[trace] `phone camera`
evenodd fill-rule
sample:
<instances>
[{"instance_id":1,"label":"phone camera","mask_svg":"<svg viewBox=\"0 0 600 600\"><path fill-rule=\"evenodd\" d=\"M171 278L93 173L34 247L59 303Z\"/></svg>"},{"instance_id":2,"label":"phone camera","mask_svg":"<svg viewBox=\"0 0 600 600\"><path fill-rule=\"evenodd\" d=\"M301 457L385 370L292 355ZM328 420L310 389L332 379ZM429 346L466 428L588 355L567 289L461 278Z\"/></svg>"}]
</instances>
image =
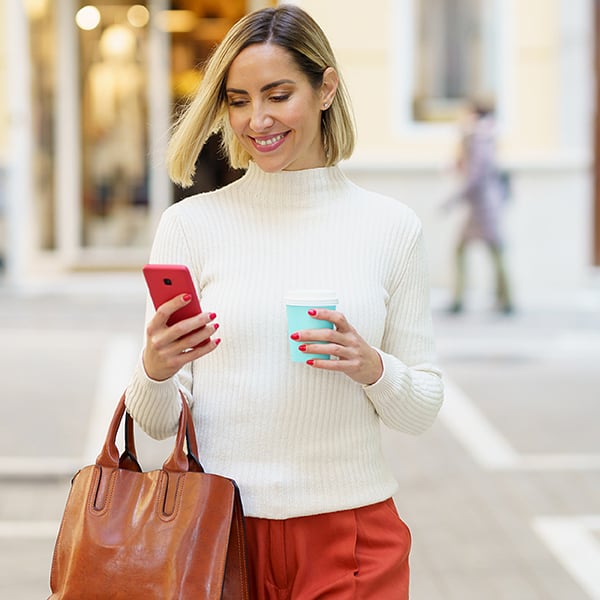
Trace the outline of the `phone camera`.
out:
<instances>
[{"instance_id":1,"label":"phone camera","mask_svg":"<svg viewBox=\"0 0 600 600\"><path fill-rule=\"evenodd\" d=\"M163 280L166 286L167 285L172 285L172 280L168 278L164 278Z\"/></svg>"}]
</instances>

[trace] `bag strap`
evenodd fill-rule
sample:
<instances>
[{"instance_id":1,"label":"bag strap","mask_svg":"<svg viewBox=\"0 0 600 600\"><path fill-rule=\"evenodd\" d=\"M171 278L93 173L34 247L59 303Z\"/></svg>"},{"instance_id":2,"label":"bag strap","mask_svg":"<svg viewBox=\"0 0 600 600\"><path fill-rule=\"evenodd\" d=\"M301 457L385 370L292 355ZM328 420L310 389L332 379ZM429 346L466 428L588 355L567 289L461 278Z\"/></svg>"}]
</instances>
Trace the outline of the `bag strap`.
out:
<instances>
[{"instance_id":1,"label":"bag strap","mask_svg":"<svg viewBox=\"0 0 600 600\"><path fill-rule=\"evenodd\" d=\"M119 468L133 471L142 472L142 469L137 459L137 454L135 445L134 430L134 421L130 414L126 410L125 417L125 431L124 435L125 441L125 449L119 459Z\"/></svg>"},{"instance_id":2,"label":"bag strap","mask_svg":"<svg viewBox=\"0 0 600 600\"><path fill-rule=\"evenodd\" d=\"M119 460L119 455L116 443L116 438L117 432L125 411L125 393L123 393L118 403L109 426L106 438L102 449L96 460L97 465L109 468L118 468Z\"/></svg>"},{"instance_id":3,"label":"bag strap","mask_svg":"<svg viewBox=\"0 0 600 600\"><path fill-rule=\"evenodd\" d=\"M186 443L188 456L189 468L190 471L199 472L205 472L198 458L198 450L197 441L192 414L186 399L182 392L180 392L182 399L182 404L188 412L188 425L186 431Z\"/></svg>"},{"instance_id":4,"label":"bag strap","mask_svg":"<svg viewBox=\"0 0 600 600\"><path fill-rule=\"evenodd\" d=\"M105 441L102 449L96 460L96 464L103 467L116 469L120 467L129 470L142 471L137 459L135 444L133 421L130 415L126 412L124 391L119 401L109 426ZM163 469L173 472L185 472L189 471L204 472L202 467L197 457L197 442L191 412L184 394L180 391L182 406L177 433L173 450L163 465ZM120 458L116 443L117 432L125 414L125 449ZM187 454L184 448L184 439L187 444Z\"/></svg>"}]
</instances>

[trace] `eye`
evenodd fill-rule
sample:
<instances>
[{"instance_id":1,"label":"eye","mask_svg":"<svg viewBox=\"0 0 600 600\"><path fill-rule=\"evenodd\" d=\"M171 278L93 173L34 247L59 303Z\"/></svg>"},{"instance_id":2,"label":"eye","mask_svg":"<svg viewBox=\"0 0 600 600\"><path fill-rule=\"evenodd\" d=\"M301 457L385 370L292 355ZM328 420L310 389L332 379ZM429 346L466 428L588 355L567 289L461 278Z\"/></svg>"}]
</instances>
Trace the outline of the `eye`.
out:
<instances>
[{"instance_id":1,"label":"eye","mask_svg":"<svg viewBox=\"0 0 600 600\"><path fill-rule=\"evenodd\" d=\"M281 102L285 101L289 99L290 95L291 94L287 93L285 94L280 94L274 95L270 97L270 100L274 102Z\"/></svg>"},{"instance_id":2,"label":"eye","mask_svg":"<svg viewBox=\"0 0 600 600\"><path fill-rule=\"evenodd\" d=\"M233 107L238 107L243 106L248 103L246 99L238 98L228 98L228 106Z\"/></svg>"}]
</instances>

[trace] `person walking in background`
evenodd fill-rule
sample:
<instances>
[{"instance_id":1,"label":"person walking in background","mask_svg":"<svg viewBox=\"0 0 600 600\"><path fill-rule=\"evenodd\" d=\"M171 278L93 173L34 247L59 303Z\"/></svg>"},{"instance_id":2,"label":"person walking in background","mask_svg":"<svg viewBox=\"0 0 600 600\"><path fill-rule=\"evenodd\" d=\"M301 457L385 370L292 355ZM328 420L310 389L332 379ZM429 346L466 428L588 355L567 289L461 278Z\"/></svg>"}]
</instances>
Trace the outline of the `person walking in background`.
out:
<instances>
[{"instance_id":1,"label":"person walking in background","mask_svg":"<svg viewBox=\"0 0 600 600\"><path fill-rule=\"evenodd\" d=\"M235 479L240 489L246 517L252 591L257 600L281 598L304 600L311 598L397 600L408 599L411 532L399 516L392 497L399 487L381 451L380 423L410 434L420 434L434 422L443 400L443 384L435 359L426 256L421 223L413 211L399 201L360 188L348 180L337 164L353 153L355 134L349 98L328 40L316 22L300 8L287 4L250 13L232 28L210 58L197 94L175 127L168 153L169 176L181 186L192 185L196 159L209 135L220 130L231 166L247 170L239 180L214 191L186 198L164 211L152 246L150 262L188 265L206 312L169 327L169 316L191 300L182 294L153 310L149 301L144 349L126 392L127 410L148 434L159 439L174 434L180 414L180 389L188 400L199 435L199 452L206 470ZM284 301L287 290L334 289L340 300L336 310L307 307L308 316L333 323L334 329L306 329L291 333L301 352L330 354L331 358L291 362Z\"/></svg>"},{"instance_id":2,"label":"person walking in background","mask_svg":"<svg viewBox=\"0 0 600 600\"><path fill-rule=\"evenodd\" d=\"M458 201L467 202L468 212L455 252L456 268L453 301L449 309L451 313L460 313L464 308L464 299L466 283L466 249L475 240L481 240L489 249L495 273L497 309L504 313L512 313L514 309L510 292L504 254L504 237L502 231L502 218L509 192L507 176L499 171L496 155L496 135L494 118L491 108L480 102L472 102L469 107L463 133L457 161L457 169L463 181L461 189L445 205L446 209Z\"/></svg>"}]
</instances>

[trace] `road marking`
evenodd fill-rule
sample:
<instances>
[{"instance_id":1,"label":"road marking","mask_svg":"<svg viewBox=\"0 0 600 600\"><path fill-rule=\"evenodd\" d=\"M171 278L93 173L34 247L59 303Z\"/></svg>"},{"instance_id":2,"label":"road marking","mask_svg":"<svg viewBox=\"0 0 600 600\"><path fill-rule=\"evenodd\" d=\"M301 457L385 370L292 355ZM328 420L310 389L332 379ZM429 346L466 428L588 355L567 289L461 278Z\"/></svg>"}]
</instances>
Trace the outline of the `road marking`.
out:
<instances>
[{"instance_id":1,"label":"road marking","mask_svg":"<svg viewBox=\"0 0 600 600\"><path fill-rule=\"evenodd\" d=\"M25 479L51 477L64 477L74 475L82 465L82 461L71 457L6 457L0 457L0 477L18 479Z\"/></svg>"},{"instance_id":2,"label":"road marking","mask_svg":"<svg viewBox=\"0 0 600 600\"><path fill-rule=\"evenodd\" d=\"M524 338L518 339L508 336L496 337L492 339L481 337L460 339L457 335L450 338L437 338L435 342L440 355L446 357L451 361L474 358L480 361L559 360L587 359L591 356L597 356L600 351L600 337L596 331L588 332L565 332L559 333L547 339Z\"/></svg>"},{"instance_id":3,"label":"road marking","mask_svg":"<svg viewBox=\"0 0 600 600\"><path fill-rule=\"evenodd\" d=\"M532 526L537 535L543 540L558 561L586 592L592 600L600 600L600 544L594 532L600 532L600 515L590 515L586 516L566 517L551 516L538 517L533 520Z\"/></svg>"},{"instance_id":4,"label":"road marking","mask_svg":"<svg viewBox=\"0 0 600 600\"><path fill-rule=\"evenodd\" d=\"M577 471L600 470L600 454L558 454L549 453L545 454L526 454L519 456L519 461L515 468L525 470L534 470L538 471L553 470L568 470Z\"/></svg>"},{"instance_id":5,"label":"road marking","mask_svg":"<svg viewBox=\"0 0 600 600\"><path fill-rule=\"evenodd\" d=\"M0 539L53 539L57 537L58 531L60 525L60 521L0 521Z\"/></svg>"},{"instance_id":6,"label":"road marking","mask_svg":"<svg viewBox=\"0 0 600 600\"><path fill-rule=\"evenodd\" d=\"M504 437L497 431L465 393L452 380L444 376L445 400L439 415L441 420L476 460L482 467L490 469L499 469L514 468L520 459L516 451Z\"/></svg>"},{"instance_id":7,"label":"road marking","mask_svg":"<svg viewBox=\"0 0 600 600\"><path fill-rule=\"evenodd\" d=\"M520 454L483 414L476 405L457 384L445 375L444 379L445 391L445 400L439 416L444 424L471 455L483 468L491 470L515 470L538 471L561 470L600 470L600 454Z\"/></svg>"}]
</instances>

